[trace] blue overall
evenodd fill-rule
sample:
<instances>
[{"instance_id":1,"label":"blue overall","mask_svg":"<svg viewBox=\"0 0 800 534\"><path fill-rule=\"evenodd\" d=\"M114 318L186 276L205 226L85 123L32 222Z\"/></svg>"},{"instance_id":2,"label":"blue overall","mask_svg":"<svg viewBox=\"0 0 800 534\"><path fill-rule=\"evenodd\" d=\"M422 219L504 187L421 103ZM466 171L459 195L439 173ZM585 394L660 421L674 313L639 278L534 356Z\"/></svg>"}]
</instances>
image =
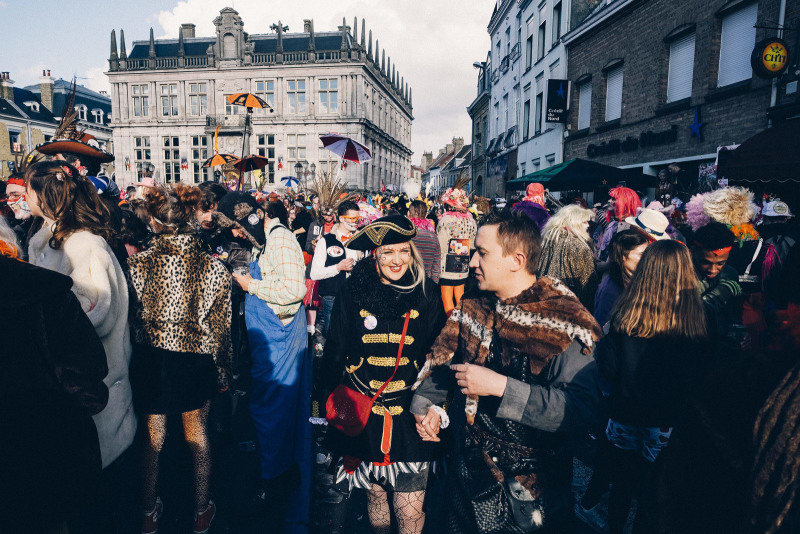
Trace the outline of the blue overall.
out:
<instances>
[{"instance_id":1,"label":"blue overall","mask_svg":"<svg viewBox=\"0 0 800 534\"><path fill-rule=\"evenodd\" d=\"M308 532L310 500L311 456L312 429L309 419L311 409L312 365L309 354L305 311L302 305L291 321L285 326L265 301L254 295L246 294L245 315L252 362L252 381L250 411L257 433L262 479L272 479L284 473L295 465L299 468L300 484L289 493L286 520L288 532ZM254 261L248 266L253 279L262 280L258 263Z\"/></svg>"}]
</instances>

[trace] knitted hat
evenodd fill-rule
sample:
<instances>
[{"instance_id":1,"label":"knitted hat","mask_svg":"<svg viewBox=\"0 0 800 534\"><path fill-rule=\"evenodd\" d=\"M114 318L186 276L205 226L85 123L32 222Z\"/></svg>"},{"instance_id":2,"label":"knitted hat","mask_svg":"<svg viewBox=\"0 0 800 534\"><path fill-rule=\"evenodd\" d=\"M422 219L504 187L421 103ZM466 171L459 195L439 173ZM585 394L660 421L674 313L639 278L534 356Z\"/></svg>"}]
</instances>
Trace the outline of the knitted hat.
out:
<instances>
[{"instance_id":1,"label":"knitted hat","mask_svg":"<svg viewBox=\"0 0 800 534\"><path fill-rule=\"evenodd\" d=\"M229 192L219 202L218 209L214 215L219 226L225 228L238 228L244 231L249 241L256 247L261 247L265 244L264 221L264 212L254 198L246 192Z\"/></svg>"}]
</instances>

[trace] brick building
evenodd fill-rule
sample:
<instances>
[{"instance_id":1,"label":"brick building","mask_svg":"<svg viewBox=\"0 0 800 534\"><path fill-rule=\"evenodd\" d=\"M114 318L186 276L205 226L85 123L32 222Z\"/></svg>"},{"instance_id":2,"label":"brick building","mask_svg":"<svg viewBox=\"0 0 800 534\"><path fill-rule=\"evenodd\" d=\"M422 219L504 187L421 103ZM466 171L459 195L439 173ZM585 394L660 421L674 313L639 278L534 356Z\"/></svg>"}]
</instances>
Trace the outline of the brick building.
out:
<instances>
[{"instance_id":1,"label":"brick building","mask_svg":"<svg viewBox=\"0 0 800 534\"><path fill-rule=\"evenodd\" d=\"M757 41L776 36L776 21L781 21L780 0L710 0L700 3L690 0L609 0L598 3L586 18L565 36L569 56L568 77L573 83L570 120L563 159L583 158L618 167L641 169L644 173L654 175L672 162L678 162L687 183L697 178L700 165L715 162L718 147L738 144L769 126L768 110L783 108L796 98L796 83L775 83L755 76L750 65L750 55ZM800 0L787 0L784 17L787 22L800 18ZM791 32L785 38L791 47L795 40Z\"/></svg>"}]
</instances>

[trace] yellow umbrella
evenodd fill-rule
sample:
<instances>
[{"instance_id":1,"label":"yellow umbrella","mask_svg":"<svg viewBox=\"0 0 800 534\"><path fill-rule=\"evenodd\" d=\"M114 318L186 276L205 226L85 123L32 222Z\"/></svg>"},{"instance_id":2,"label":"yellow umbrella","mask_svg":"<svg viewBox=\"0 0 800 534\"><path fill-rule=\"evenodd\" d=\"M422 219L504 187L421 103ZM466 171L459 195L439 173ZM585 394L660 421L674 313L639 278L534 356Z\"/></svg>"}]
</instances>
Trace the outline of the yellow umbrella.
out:
<instances>
[{"instance_id":1,"label":"yellow umbrella","mask_svg":"<svg viewBox=\"0 0 800 534\"><path fill-rule=\"evenodd\" d=\"M233 105L237 105L245 107L249 109L258 108L272 109L266 101L259 97L250 93L237 93L226 97L227 102Z\"/></svg>"},{"instance_id":2,"label":"yellow umbrella","mask_svg":"<svg viewBox=\"0 0 800 534\"><path fill-rule=\"evenodd\" d=\"M229 154L222 154L218 153L218 134L220 127L219 125L215 128L214 141L214 155L203 162L202 167L206 168L224 165L238 159L236 156Z\"/></svg>"}]
</instances>

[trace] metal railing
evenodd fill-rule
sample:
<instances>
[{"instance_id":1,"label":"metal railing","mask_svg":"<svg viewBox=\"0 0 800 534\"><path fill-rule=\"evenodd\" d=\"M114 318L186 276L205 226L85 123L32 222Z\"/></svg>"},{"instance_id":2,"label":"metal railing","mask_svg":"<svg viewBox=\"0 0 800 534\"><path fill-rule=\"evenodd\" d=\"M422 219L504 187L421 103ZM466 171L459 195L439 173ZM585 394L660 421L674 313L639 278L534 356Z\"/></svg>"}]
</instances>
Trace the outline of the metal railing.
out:
<instances>
[{"instance_id":1,"label":"metal railing","mask_svg":"<svg viewBox=\"0 0 800 534\"><path fill-rule=\"evenodd\" d=\"M510 64L509 55L507 55L501 61L499 69L501 73L505 73L508 69Z\"/></svg>"},{"instance_id":2,"label":"metal railing","mask_svg":"<svg viewBox=\"0 0 800 534\"><path fill-rule=\"evenodd\" d=\"M512 48L509 55L512 62L519 58L521 54L520 49L520 43L516 43Z\"/></svg>"}]
</instances>

